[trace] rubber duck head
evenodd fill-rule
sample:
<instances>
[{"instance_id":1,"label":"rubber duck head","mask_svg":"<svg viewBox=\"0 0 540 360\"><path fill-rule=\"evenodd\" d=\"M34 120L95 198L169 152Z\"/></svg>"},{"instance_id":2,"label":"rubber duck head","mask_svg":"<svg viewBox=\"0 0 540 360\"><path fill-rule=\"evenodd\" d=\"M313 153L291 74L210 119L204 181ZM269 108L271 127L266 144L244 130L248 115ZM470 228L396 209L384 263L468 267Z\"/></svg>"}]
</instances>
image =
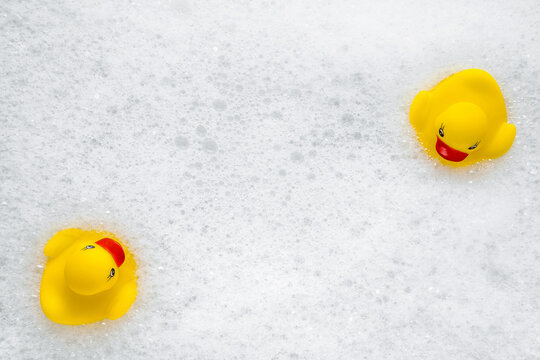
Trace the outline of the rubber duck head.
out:
<instances>
[{"instance_id":1,"label":"rubber duck head","mask_svg":"<svg viewBox=\"0 0 540 360\"><path fill-rule=\"evenodd\" d=\"M446 160L454 162L461 162L468 156L482 147L484 138L487 134L488 126L486 115L480 107L474 104L467 102L459 102L450 106L435 119L435 128L438 129L437 133L436 150L439 155Z\"/></svg>"},{"instance_id":2,"label":"rubber duck head","mask_svg":"<svg viewBox=\"0 0 540 360\"><path fill-rule=\"evenodd\" d=\"M121 245L117 242L109 238L104 238L94 243L89 243L80 249L72 253L66 263L64 273L67 286L74 292L81 295L94 295L110 289L115 285L118 279L118 269L125 260L125 254Z\"/></svg>"}]
</instances>

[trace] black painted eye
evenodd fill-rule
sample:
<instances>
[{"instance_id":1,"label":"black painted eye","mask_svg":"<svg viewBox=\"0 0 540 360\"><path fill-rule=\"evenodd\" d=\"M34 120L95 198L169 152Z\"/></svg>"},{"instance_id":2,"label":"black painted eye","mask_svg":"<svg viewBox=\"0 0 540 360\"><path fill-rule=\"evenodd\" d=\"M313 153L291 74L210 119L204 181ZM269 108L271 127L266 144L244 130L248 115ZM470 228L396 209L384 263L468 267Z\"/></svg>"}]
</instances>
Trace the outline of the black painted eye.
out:
<instances>
[{"instance_id":1,"label":"black painted eye","mask_svg":"<svg viewBox=\"0 0 540 360\"><path fill-rule=\"evenodd\" d=\"M444 128L442 125L439 129L439 131L438 131L440 136L443 137L444 137Z\"/></svg>"},{"instance_id":2,"label":"black painted eye","mask_svg":"<svg viewBox=\"0 0 540 360\"><path fill-rule=\"evenodd\" d=\"M115 269L113 268L111 268L109 275L107 277L107 281L109 281L113 276L114 278L115 273Z\"/></svg>"},{"instance_id":3,"label":"black painted eye","mask_svg":"<svg viewBox=\"0 0 540 360\"><path fill-rule=\"evenodd\" d=\"M478 142L472 146L469 146L469 150L473 150L476 149L476 148L480 142Z\"/></svg>"},{"instance_id":4,"label":"black painted eye","mask_svg":"<svg viewBox=\"0 0 540 360\"><path fill-rule=\"evenodd\" d=\"M92 245L88 245L84 247L83 250L86 250L95 248L96 247Z\"/></svg>"}]
</instances>

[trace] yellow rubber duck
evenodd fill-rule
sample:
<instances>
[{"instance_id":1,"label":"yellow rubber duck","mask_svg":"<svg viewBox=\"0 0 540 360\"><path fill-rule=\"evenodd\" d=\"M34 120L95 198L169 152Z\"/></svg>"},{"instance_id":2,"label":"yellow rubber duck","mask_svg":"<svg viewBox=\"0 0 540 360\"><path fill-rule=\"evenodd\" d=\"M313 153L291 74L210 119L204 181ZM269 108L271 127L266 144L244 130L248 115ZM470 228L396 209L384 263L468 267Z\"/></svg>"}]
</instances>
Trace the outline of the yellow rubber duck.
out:
<instances>
[{"instance_id":1,"label":"yellow rubber duck","mask_svg":"<svg viewBox=\"0 0 540 360\"><path fill-rule=\"evenodd\" d=\"M468 69L450 76L428 91L421 91L414 99L411 106L409 115L411 123L417 132L418 137L430 156L438 158L446 165L459 166L472 164L482 160L500 157L508 151L514 140L516 132L515 125L507 123L507 113L501 90L492 76L483 70L475 69Z\"/></svg>"},{"instance_id":2,"label":"yellow rubber duck","mask_svg":"<svg viewBox=\"0 0 540 360\"><path fill-rule=\"evenodd\" d=\"M107 318L112 320L123 316L129 309L135 300L137 293L135 270L136 266L133 255L120 242L113 234L96 231L85 231L73 228L60 231L49 240L44 249L45 255L49 257L43 273L40 292L40 301L43 312L49 319L57 323L69 325L78 325L101 321Z\"/></svg>"}]
</instances>

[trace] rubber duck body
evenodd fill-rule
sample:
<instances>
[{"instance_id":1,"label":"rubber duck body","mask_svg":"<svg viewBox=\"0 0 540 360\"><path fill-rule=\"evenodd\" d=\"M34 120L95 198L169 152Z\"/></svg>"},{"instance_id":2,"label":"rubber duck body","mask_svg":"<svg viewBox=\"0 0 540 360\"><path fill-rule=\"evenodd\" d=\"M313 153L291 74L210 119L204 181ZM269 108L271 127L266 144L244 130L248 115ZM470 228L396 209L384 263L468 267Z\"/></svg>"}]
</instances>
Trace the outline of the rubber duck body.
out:
<instances>
[{"instance_id":1,"label":"rubber duck body","mask_svg":"<svg viewBox=\"0 0 540 360\"><path fill-rule=\"evenodd\" d=\"M136 267L133 255L120 242L113 234L96 231L85 231L78 229L67 229L59 232L50 239L44 249L45 255L49 257L43 273L40 292L40 300L43 312L51 320L57 323L69 325L78 325L101 321L107 318L112 320L121 317L128 311L135 299L137 294L135 271Z\"/></svg>"},{"instance_id":2,"label":"rubber duck body","mask_svg":"<svg viewBox=\"0 0 540 360\"><path fill-rule=\"evenodd\" d=\"M411 123L417 132L419 139L430 156L438 159L444 164L454 166L462 166L476 163L482 160L500 157L509 150L514 140L516 132L515 125L507 123L507 113L501 90L492 76L483 70L475 69L468 69L455 74L445 79L429 91L421 91L412 102L409 115Z\"/></svg>"}]
</instances>

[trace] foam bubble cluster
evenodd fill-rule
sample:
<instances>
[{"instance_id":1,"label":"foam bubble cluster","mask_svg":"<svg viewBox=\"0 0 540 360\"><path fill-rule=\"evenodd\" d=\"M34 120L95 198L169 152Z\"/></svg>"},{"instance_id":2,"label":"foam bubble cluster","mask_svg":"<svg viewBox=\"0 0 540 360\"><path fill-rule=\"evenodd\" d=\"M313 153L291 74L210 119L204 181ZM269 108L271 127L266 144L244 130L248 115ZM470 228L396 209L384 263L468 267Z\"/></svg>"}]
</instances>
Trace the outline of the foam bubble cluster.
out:
<instances>
[{"instance_id":1,"label":"foam bubble cluster","mask_svg":"<svg viewBox=\"0 0 540 360\"><path fill-rule=\"evenodd\" d=\"M0 353L7 358L43 358L330 359L467 359L532 359L540 355L538 313L540 239L539 132L539 81L538 2L355 2L262 2L165 0L159 2L122 0L90 2L46 1L8 2L0 6L1 232L0 271ZM39 285L45 259L41 249L58 229L73 227L108 229L128 242L139 262L139 297L128 314L119 320L81 327L61 327L44 318L39 305ZM454 72L475 66L489 71L500 84L518 134L510 153L499 159L463 169L448 169L427 158L408 123L408 107L414 95Z\"/></svg>"}]
</instances>

